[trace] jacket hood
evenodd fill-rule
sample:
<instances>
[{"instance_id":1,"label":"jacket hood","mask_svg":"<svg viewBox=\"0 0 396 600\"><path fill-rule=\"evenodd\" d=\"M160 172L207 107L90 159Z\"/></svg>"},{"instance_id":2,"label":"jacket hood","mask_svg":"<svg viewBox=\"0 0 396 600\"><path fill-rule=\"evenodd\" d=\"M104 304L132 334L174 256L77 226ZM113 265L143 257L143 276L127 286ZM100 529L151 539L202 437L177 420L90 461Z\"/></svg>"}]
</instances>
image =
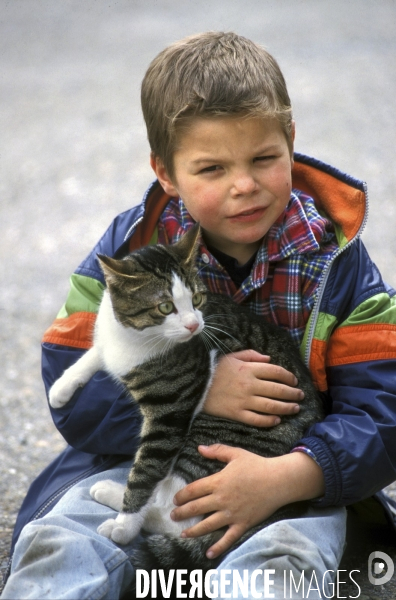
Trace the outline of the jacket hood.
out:
<instances>
[{"instance_id":1,"label":"jacket hood","mask_svg":"<svg viewBox=\"0 0 396 600\"><path fill-rule=\"evenodd\" d=\"M341 248L361 233L366 223L368 215L368 201L366 184L316 159L296 153L294 157L295 161L292 173L293 181L293 186L313 197L317 208L325 213L334 223L339 244Z\"/></svg>"}]
</instances>

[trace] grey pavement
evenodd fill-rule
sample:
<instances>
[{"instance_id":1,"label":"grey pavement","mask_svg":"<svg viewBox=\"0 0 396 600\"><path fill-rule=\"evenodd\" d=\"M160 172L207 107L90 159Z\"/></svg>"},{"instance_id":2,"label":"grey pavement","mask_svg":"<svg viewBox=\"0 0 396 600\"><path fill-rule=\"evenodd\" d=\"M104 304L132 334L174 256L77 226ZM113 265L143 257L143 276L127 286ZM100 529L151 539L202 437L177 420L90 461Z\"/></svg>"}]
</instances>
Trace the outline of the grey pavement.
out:
<instances>
[{"instance_id":1,"label":"grey pavement","mask_svg":"<svg viewBox=\"0 0 396 600\"><path fill-rule=\"evenodd\" d=\"M146 67L159 50L172 41L201 30L234 30L266 46L277 58L286 77L297 123L296 149L331 163L368 183L371 211L364 239L373 258L389 283L396 286L395 190L396 9L396 0L273 0L183 0L0 0L0 328L1 350L0 394L0 560L3 571L15 515L30 482L65 445L51 422L40 378L40 338L63 302L68 289L68 277L117 213L139 202L152 176L148 164L148 147L139 105L139 86ZM365 574L361 598L396 598L392 582L380 590L367 584ZM382 549L375 547L357 557L351 568L362 569L369 551Z\"/></svg>"}]
</instances>

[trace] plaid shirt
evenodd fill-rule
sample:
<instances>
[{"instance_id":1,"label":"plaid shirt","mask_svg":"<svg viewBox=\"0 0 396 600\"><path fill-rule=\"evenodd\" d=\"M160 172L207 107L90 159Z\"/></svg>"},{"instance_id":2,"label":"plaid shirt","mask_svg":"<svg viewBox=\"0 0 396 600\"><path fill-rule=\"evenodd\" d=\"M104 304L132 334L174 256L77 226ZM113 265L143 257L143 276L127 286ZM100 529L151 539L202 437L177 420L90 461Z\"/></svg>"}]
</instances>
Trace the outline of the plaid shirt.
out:
<instances>
[{"instance_id":1,"label":"plaid shirt","mask_svg":"<svg viewBox=\"0 0 396 600\"><path fill-rule=\"evenodd\" d=\"M210 253L202 241L197 263L201 278L211 292L230 295L236 302L245 304L257 314L289 331L297 345L301 344L307 322L315 301L315 297L322 272L331 256L338 248L332 223L318 213L312 198L294 188L287 207L264 237L249 275L238 289L223 266ZM182 200L174 198L169 202L158 223L158 242L164 244L175 243L194 223Z\"/></svg>"}]
</instances>

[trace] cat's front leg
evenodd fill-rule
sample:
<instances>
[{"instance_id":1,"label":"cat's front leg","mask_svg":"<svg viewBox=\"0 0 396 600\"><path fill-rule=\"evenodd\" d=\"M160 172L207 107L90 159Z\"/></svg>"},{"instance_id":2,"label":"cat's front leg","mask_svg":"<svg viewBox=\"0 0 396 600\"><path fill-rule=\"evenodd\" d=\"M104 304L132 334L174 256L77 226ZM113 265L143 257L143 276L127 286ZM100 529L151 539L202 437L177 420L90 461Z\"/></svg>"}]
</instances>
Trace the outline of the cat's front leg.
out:
<instances>
[{"instance_id":1,"label":"cat's front leg","mask_svg":"<svg viewBox=\"0 0 396 600\"><path fill-rule=\"evenodd\" d=\"M97 531L99 534L112 540L116 543L121 545L125 545L129 543L139 534L144 522L144 515L141 513L126 513L122 512L114 519L109 519L104 522L98 527Z\"/></svg>"},{"instance_id":2,"label":"cat's front leg","mask_svg":"<svg viewBox=\"0 0 396 600\"><path fill-rule=\"evenodd\" d=\"M84 386L94 374L103 367L101 359L97 350L94 346L83 355L75 364L68 368L58 380L54 383L49 392L49 403L54 408L60 408L68 402L78 388Z\"/></svg>"},{"instance_id":3,"label":"cat's front leg","mask_svg":"<svg viewBox=\"0 0 396 600\"><path fill-rule=\"evenodd\" d=\"M90 492L91 497L96 501L107 506L120 513L115 519L108 519L99 526L97 530L99 534L110 539L119 544L123 545L127 544L137 536L143 524L144 518L143 512L131 514L122 512L123 500L125 489L125 485L109 480L106 480L98 482L91 487Z\"/></svg>"},{"instance_id":4,"label":"cat's front leg","mask_svg":"<svg viewBox=\"0 0 396 600\"><path fill-rule=\"evenodd\" d=\"M96 483L90 489L90 496L97 502L113 509L118 512L122 511L124 493L125 491L125 485L111 480L104 480Z\"/></svg>"}]
</instances>

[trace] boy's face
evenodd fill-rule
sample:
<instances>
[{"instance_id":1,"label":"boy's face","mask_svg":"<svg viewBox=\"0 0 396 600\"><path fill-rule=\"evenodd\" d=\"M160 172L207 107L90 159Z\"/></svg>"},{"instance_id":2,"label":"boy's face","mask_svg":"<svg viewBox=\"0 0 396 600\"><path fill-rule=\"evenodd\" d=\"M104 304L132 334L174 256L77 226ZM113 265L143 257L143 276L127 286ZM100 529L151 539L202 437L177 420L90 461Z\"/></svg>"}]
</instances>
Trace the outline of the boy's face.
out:
<instances>
[{"instance_id":1,"label":"boy's face","mask_svg":"<svg viewBox=\"0 0 396 600\"><path fill-rule=\"evenodd\" d=\"M179 144L174 156L174 176L171 181L160 159L152 158L151 164L164 190L171 196L180 196L193 219L200 222L206 242L227 254L234 257L243 265L257 251L263 237L284 210L290 200L292 159L286 137L276 119L226 117L194 119L188 129L179 136Z\"/></svg>"}]
</instances>

